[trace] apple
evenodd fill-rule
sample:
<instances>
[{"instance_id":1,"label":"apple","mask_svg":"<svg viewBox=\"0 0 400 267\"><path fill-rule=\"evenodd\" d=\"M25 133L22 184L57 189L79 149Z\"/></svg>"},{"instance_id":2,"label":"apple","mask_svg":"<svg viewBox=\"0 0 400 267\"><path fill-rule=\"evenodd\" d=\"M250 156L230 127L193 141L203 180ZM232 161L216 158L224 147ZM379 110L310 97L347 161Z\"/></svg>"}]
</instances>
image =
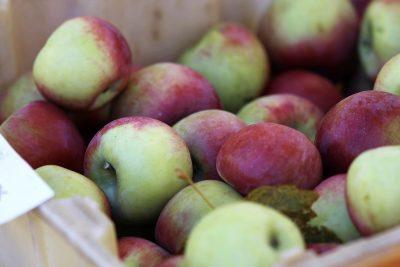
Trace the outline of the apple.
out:
<instances>
[{"instance_id":1,"label":"apple","mask_svg":"<svg viewBox=\"0 0 400 267\"><path fill-rule=\"evenodd\" d=\"M315 68L338 71L351 57L356 45L358 30L358 17L350 1L346 0L295 0L277 0L273 1L261 22L259 31L261 38L266 46L270 56L277 65L282 68L304 67L311 68Z\"/></svg>"},{"instance_id":2,"label":"apple","mask_svg":"<svg viewBox=\"0 0 400 267\"><path fill-rule=\"evenodd\" d=\"M391 0L389 1L374 1L369 5L363 18L358 47L360 60L365 72L371 79L375 79L378 73L384 65L389 60L400 52L400 30L396 25L400 24L400 0Z\"/></svg>"},{"instance_id":3,"label":"apple","mask_svg":"<svg viewBox=\"0 0 400 267\"><path fill-rule=\"evenodd\" d=\"M217 157L217 170L223 180L230 184L242 194L248 194L251 190L264 185L275 185L292 184L303 189L310 189L315 187L320 181L322 172L322 165L320 156L317 149L309 139L302 133L286 126L273 123L258 123L244 128L238 132L230 136L226 142L222 145Z\"/></svg>"},{"instance_id":4,"label":"apple","mask_svg":"<svg viewBox=\"0 0 400 267\"><path fill-rule=\"evenodd\" d=\"M335 243L314 243L312 244L307 244L307 249L310 250L311 250L318 254L324 254L324 253L332 251L338 248L339 246L339 244Z\"/></svg>"},{"instance_id":5,"label":"apple","mask_svg":"<svg viewBox=\"0 0 400 267\"><path fill-rule=\"evenodd\" d=\"M389 93L374 91L365 91L349 96L340 102L328 112L322 121L316 137L316 144L320 152L323 161L325 173L331 175L341 173L346 173L352 161L362 152L369 149L387 145L393 145L400 144L400 135L397 130L400 129L400 97Z\"/></svg>"},{"instance_id":6,"label":"apple","mask_svg":"<svg viewBox=\"0 0 400 267\"><path fill-rule=\"evenodd\" d=\"M400 95L400 83L398 80L398 70L400 67L400 54L398 54L391 59L383 66L378 75L374 85L374 90L388 92L393 94Z\"/></svg>"},{"instance_id":7,"label":"apple","mask_svg":"<svg viewBox=\"0 0 400 267\"><path fill-rule=\"evenodd\" d=\"M372 0L351 0L352 3L355 9L359 16L360 17L361 17L365 14L364 13L368 6L371 1Z\"/></svg>"},{"instance_id":8,"label":"apple","mask_svg":"<svg viewBox=\"0 0 400 267\"><path fill-rule=\"evenodd\" d=\"M222 103L224 109L233 112L237 112L244 103L260 95L269 76L269 61L266 53L262 45L255 35L243 26L233 23L222 23L213 27L191 48L186 51L181 57L179 61L183 64L188 66L199 72L207 78L214 87Z\"/></svg>"},{"instance_id":9,"label":"apple","mask_svg":"<svg viewBox=\"0 0 400 267\"><path fill-rule=\"evenodd\" d=\"M203 77L192 69L182 65L171 63L158 63L145 68L133 74L127 89L121 94L113 105L113 118L119 118L129 116L144 116L154 118L171 125L183 118L195 112L207 109L216 109L220 108L219 98L210 83Z\"/></svg>"},{"instance_id":10,"label":"apple","mask_svg":"<svg viewBox=\"0 0 400 267\"><path fill-rule=\"evenodd\" d=\"M300 131L312 140L314 140L319 124L323 116L323 114L320 108L305 98L289 94L275 94L273 95L265 96L254 100L241 108L237 115L248 124L254 124L262 122L271 122L285 125Z\"/></svg>"},{"instance_id":11,"label":"apple","mask_svg":"<svg viewBox=\"0 0 400 267\"><path fill-rule=\"evenodd\" d=\"M316 227L321 226L331 231L343 242L347 242L358 238L361 236L350 219L346 204L345 190L346 190L346 174L341 174L329 178L320 183L314 190L319 194L319 198L312 204L311 209L315 212L316 216L308 223L311 225Z\"/></svg>"},{"instance_id":12,"label":"apple","mask_svg":"<svg viewBox=\"0 0 400 267\"><path fill-rule=\"evenodd\" d=\"M183 265L184 261L183 261L184 259L182 255L177 255L179 256L174 256L166 259L161 262L157 267L184 267Z\"/></svg>"},{"instance_id":13,"label":"apple","mask_svg":"<svg viewBox=\"0 0 400 267\"><path fill-rule=\"evenodd\" d=\"M25 106L14 113L4 122L0 125L0 132L17 152L20 156L30 164L32 168L37 168L46 165L58 165L76 171L81 171L83 166L83 158L85 149L83 139L75 126L62 110L50 103L43 101L34 101Z\"/></svg>"},{"instance_id":14,"label":"apple","mask_svg":"<svg viewBox=\"0 0 400 267\"><path fill-rule=\"evenodd\" d=\"M219 267L224 266L235 267L244 266L248 267L271 266L276 263L287 253L300 252L304 249L304 242L301 234L298 228L289 218L275 210L255 203L243 201L217 208L204 217L194 228L189 237L185 251L184 262L184 267Z\"/></svg>"},{"instance_id":15,"label":"apple","mask_svg":"<svg viewBox=\"0 0 400 267\"><path fill-rule=\"evenodd\" d=\"M40 92L48 99L69 110L93 110L101 107L110 101L123 90L129 78L131 67L131 54L127 42L118 30L111 24L99 18L87 16L74 18L65 22L54 31L36 57L33 67L33 75Z\"/></svg>"},{"instance_id":16,"label":"apple","mask_svg":"<svg viewBox=\"0 0 400 267\"><path fill-rule=\"evenodd\" d=\"M125 117L111 122L102 128L91 141L86 151L84 165L85 175L94 181L105 193L111 205L113 215L122 223L131 224L147 224L156 218L170 198L188 183L182 176L192 177L192 166L189 151L185 143L173 129L166 124L154 119L145 117Z\"/></svg>"},{"instance_id":17,"label":"apple","mask_svg":"<svg viewBox=\"0 0 400 267\"><path fill-rule=\"evenodd\" d=\"M237 201L242 200L242 196L228 185L220 181L212 180L205 180L186 187L176 194L167 204L162 211L158 219L155 229L155 237L158 243L172 253L175 254L183 252L186 240L194 226L198 223L198 221L214 208ZM204 201L203 197L207 199L208 203ZM195 186L198 191L193 188ZM197 192L200 191L202 195Z\"/></svg>"},{"instance_id":18,"label":"apple","mask_svg":"<svg viewBox=\"0 0 400 267\"><path fill-rule=\"evenodd\" d=\"M274 78L271 82L267 90L267 94L279 94L284 93L293 94L307 99L316 105L325 113L329 111L332 107L342 99L341 91L330 81L322 76L315 73L303 70L293 70L291 71L283 72Z\"/></svg>"},{"instance_id":19,"label":"apple","mask_svg":"<svg viewBox=\"0 0 400 267\"><path fill-rule=\"evenodd\" d=\"M0 123L6 120L10 115L24 106L29 103L38 100L43 100L42 96L38 90L33 80L31 72L27 72L19 77L9 88L3 89L0 93Z\"/></svg>"},{"instance_id":20,"label":"apple","mask_svg":"<svg viewBox=\"0 0 400 267\"><path fill-rule=\"evenodd\" d=\"M387 146L369 150L361 154L354 160L349 169L347 183L347 202L352 220L360 232L364 235L371 235L391 228L400 224L400 214L398 205L400 201L400 166L399 162L400 156L400 146Z\"/></svg>"},{"instance_id":21,"label":"apple","mask_svg":"<svg viewBox=\"0 0 400 267\"><path fill-rule=\"evenodd\" d=\"M110 214L109 204L106 197L103 192L99 189L95 183L86 177L80 174L62 167L54 165L47 165L36 169L36 171L43 180L52 188L55 193L55 198L60 199L69 198L78 196L81 197L85 197L89 198L95 202L104 213Z\"/></svg>"},{"instance_id":22,"label":"apple","mask_svg":"<svg viewBox=\"0 0 400 267\"><path fill-rule=\"evenodd\" d=\"M167 252L162 248L154 243L145 239L140 238L136 237L124 237L118 240L118 250L119 256L124 263L125 267L157 267L159 263L160 263L169 256L168 252Z\"/></svg>"},{"instance_id":23,"label":"apple","mask_svg":"<svg viewBox=\"0 0 400 267\"><path fill-rule=\"evenodd\" d=\"M220 178L216 169L216 161L217 155L222 145L231 134L235 133L247 125L235 115L226 111L218 110L205 110L193 114L181 120L173 126L176 131L185 141L190 151L194 168L194 180L196 181L208 179L214 179L219 180Z\"/></svg>"}]
</instances>

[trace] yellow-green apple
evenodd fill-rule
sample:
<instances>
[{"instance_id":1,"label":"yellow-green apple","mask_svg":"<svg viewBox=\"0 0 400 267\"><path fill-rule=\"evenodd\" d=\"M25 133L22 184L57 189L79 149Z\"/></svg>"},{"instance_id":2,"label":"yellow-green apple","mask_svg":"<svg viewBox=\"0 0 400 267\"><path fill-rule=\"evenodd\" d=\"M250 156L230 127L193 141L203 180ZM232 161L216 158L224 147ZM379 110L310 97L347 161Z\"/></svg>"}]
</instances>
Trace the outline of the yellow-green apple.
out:
<instances>
[{"instance_id":1,"label":"yellow-green apple","mask_svg":"<svg viewBox=\"0 0 400 267\"><path fill-rule=\"evenodd\" d=\"M258 187L265 185L274 185L293 184L300 188L305 189L313 188L320 182L322 171L322 165L320 156L317 149L309 139L302 133L286 126L273 123L260 123L248 126L236 133L231 135L228 139L222 146L217 157L217 170L223 180L230 184L243 195Z\"/></svg>"},{"instance_id":2,"label":"yellow-green apple","mask_svg":"<svg viewBox=\"0 0 400 267\"><path fill-rule=\"evenodd\" d=\"M265 84L269 76L269 61L266 53L260 41L247 29L240 25L232 23L223 23L215 26L208 31L196 45L186 51L180 58L180 62L190 67L204 75L211 83L217 92L224 108L229 111L235 112L245 103L261 94Z\"/></svg>"},{"instance_id":3,"label":"yellow-green apple","mask_svg":"<svg viewBox=\"0 0 400 267\"><path fill-rule=\"evenodd\" d=\"M83 139L75 126L65 113L60 109L52 104L44 101L34 101L25 106L14 113L4 122L0 125L0 132L17 152L24 159L34 168L52 164L61 166L76 171L82 171L83 158L85 149Z\"/></svg>"},{"instance_id":4,"label":"yellow-green apple","mask_svg":"<svg viewBox=\"0 0 400 267\"><path fill-rule=\"evenodd\" d=\"M330 81L324 77L315 73L303 70L293 70L291 71L283 72L272 80L267 90L267 94L274 94L287 93L296 95L307 99L315 104L325 113L329 111L331 107L332 107L342 99L341 91Z\"/></svg>"},{"instance_id":5,"label":"yellow-green apple","mask_svg":"<svg viewBox=\"0 0 400 267\"><path fill-rule=\"evenodd\" d=\"M91 141L86 151L84 165L85 175L95 181L98 186L104 191L111 205L113 215L122 222L130 224L144 224L156 219L164 206L172 196L185 186L188 182L180 176L192 177L192 166L189 151L185 143L175 131L166 124L154 119L145 117L125 117L111 122L102 128Z\"/></svg>"},{"instance_id":6,"label":"yellow-green apple","mask_svg":"<svg viewBox=\"0 0 400 267\"><path fill-rule=\"evenodd\" d=\"M185 251L184 262L184 267L220 267L224 266L235 267L262 267L269 267L276 263L286 254L300 252L304 249L304 242L301 234L298 228L289 218L275 210L259 204L244 201L217 208L208 214L195 226L189 237Z\"/></svg>"},{"instance_id":7,"label":"yellow-green apple","mask_svg":"<svg viewBox=\"0 0 400 267\"><path fill-rule=\"evenodd\" d=\"M346 174L341 174L328 178L318 185L314 190L319 194L319 198L312 204L311 209L315 212L316 216L308 223L311 225L317 227L321 226L331 231L343 242L347 242L358 238L360 235L350 219L346 203L345 189L346 189Z\"/></svg>"},{"instance_id":8,"label":"yellow-green apple","mask_svg":"<svg viewBox=\"0 0 400 267\"><path fill-rule=\"evenodd\" d=\"M379 1L374 1L369 5L363 18L358 47L360 60L365 72L371 79L375 79L378 73L386 62L400 52L400 28L395 26L396 25L400 24L400 0L381 0Z\"/></svg>"},{"instance_id":9,"label":"yellow-green apple","mask_svg":"<svg viewBox=\"0 0 400 267\"><path fill-rule=\"evenodd\" d=\"M131 54L127 42L118 30L111 24L99 18L87 16L74 18L65 22L54 31L36 57L33 67L33 76L38 87L43 96L63 107L72 110L91 110L99 108L113 99L126 86L131 70Z\"/></svg>"},{"instance_id":10,"label":"yellow-green apple","mask_svg":"<svg viewBox=\"0 0 400 267\"><path fill-rule=\"evenodd\" d=\"M129 116L144 116L154 118L171 125L183 118L195 112L207 109L220 108L219 98L211 85L205 78L195 71L185 66L173 63L158 63L140 70L132 75L127 89L121 94L113 105L113 118L119 118Z\"/></svg>"},{"instance_id":11,"label":"yellow-green apple","mask_svg":"<svg viewBox=\"0 0 400 267\"><path fill-rule=\"evenodd\" d=\"M314 140L319 124L323 116L323 113L318 106L306 99L305 98L290 94L275 94L258 98L243 106L240 110L237 115L248 124L254 124L262 122L270 122L285 125L298 130L303 133L312 140Z\"/></svg>"},{"instance_id":12,"label":"yellow-green apple","mask_svg":"<svg viewBox=\"0 0 400 267\"><path fill-rule=\"evenodd\" d=\"M247 125L235 115L226 111L218 110L205 110L193 114L183 119L173 126L176 131L185 141L188 146L192 159L194 170L194 180L197 181L207 179L220 179L220 178L216 169L216 161L217 155L222 145L231 134L235 133Z\"/></svg>"},{"instance_id":13,"label":"yellow-green apple","mask_svg":"<svg viewBox=\"0 0 400 267\"><path fill-rule=\"evenodd\" d=\"M387 146L366 151L357 157L351 165L348 174L346 195L347 197L347 202L352 220L360 232L364 235L369 235L389 229L400 224L400 214L399 210L400 194L400 166L399 162L400 156L400 146Z\"/></svg>"},{"instance_id":14,"label":"yellow-green apple","mask_svg":"<svg viewBox=\"0 0 400 267\"><path fill-rule=\"evenodd\" d=\"M159 263L160 263L169 256L169 253L162 248L156 244L148 240L136 237L124 237L118 240L118 248L119 256L124 263L126 267L157 267Z\"/></svg>"},{"instance_id":15,"label":"yellow-green apple","mask_svg":"<svg viewBox=\"0 0 400 267\"><path fill-rule=\"evenodd\" d=\"M214 208L230 203L242 200L241 195L228 185L220 181L212 180L205 180L186 187L176 194L167 204L162 211L158 219L155 229L155 237L158 243L172 253L175 254L183 252L186 240L192 229L198 222L202 218ZM208 202L203 199L204 196ZM202 195L197 192L200 191ZM198 191L193 187L195 186Z\"/></svg>"},{"instance_id":16,"label":"yellow-green apple","mask_svg":"<svg viewBox=\"0 0 400 267\"><path fill-rule=\"evenodd\" d=\"M355 9L359 16L360 17L362 17L365 11L369 4L370 4L371 0L351 0L352 3Z\"/></svg>"},{"instance_id":17,"label":"yellow-green apple","mask_svg":"<svg viewBox=\"0 0 400 267\"><path fill-rule=\"evenodd\" d=\"M157 267L184 267L183 264L184 263L183 259L184 259L182 255L177 255L179 256L174 256L166 259L161 262Z\"/></svg>"},{"instance_id":18,"label":"yellow-green apple","mask_svg":"<svg viewBox=\"0 0 400 267\"><path fill-rule=\"evenodd\" d=\"M393 94L400 95L400 82L398 78L398 69L400 66L400 54L398 54L391 59L383 66L378 75L374 85L374 90L388 92Z\"/></svg>"},{"instance_id":19,"label":"yellow-green apple","mask_svg":"<svg viewBox=\"0 0 400 267\"><path fill-rule=\"evenodd\" d=\"M22 75L9 87L5 89L0 92L0 123L4 121L13 113L29 103L38 100L43 100L42 96L38 90L33 80L31 72L29 72Z\"/></svg>"},{"instance_id":20,"label":"yellow-green apple","mask_svg":"<svg viewBox=\"0 0 400 267\"><path fill-rule=\"evenodd\" d=\"M282 68L297 67L318 68L337 71L350 59L356 45L358 29L358 17L352 5L349 0L295 0L277 0L273 1L266 14L262 20L260 28L260 35L273 61Z\"/></svg>"},{"instance_id":21,"label":"yellow-green apple","mask_svg":"<svg viewBox=\"0 0 400 267\"><path fill-rule=\"evenodd\" d=\"M331 174L346 173L352 161L362 152L369 149L387 145L400 145L400 135L398 132L400 128L400 97L389 93L376 91L365 91L349 96L340 102L328 112L322 121L316 137L316 144L320 152L323 161L325 174Z\"/></svg>"},{"instance_id":22,"label":"yellow-green apple","mask_svg":"<svg viewBox=\"0 0 400 267\"><path fill-rule=\"evenodd\" d=\"M43 180L52 188L55 193L55 198L60 199L75 197L84 197L89 198L95 202L103 212L109 215L110 211L109 204L106 197L103 192L99 189L95 183L86 177L78 173L59 166L53 165L46 165L35 170Z\"/></svg>"}]
</instances>

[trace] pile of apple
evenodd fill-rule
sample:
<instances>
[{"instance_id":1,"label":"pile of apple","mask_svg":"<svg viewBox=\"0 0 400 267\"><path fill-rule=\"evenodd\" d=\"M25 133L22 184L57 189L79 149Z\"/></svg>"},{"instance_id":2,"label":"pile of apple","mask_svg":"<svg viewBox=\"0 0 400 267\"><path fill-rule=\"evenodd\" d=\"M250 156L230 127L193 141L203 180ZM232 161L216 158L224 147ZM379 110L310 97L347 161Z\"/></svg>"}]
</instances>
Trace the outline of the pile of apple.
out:
<instances>
[{"instance_id":1,"label":"pile of apple","mask_svg":"<svg viewBox=\"0 0 400 267\"><path fill-rule=\"evenodd\" d=\"M116 224L119 234L119 255L127 266L153 267L201 267L270 266L289 256L309 248L321 253L335 248L346 242L387 230L400 224L400 54L400 0L353 1L345 0L275 0L269 8L256 35L240 24L222 23L214 26L195 44L181 55L176 63L159 63L144 67L135 64L126 40L115 27L100 18L80 17L68 20L55 30L37 56L31 72L22 76L11 86L1 91L0 104L1 133L15 149L55 191L57 199L78 196L91 198ZM354 72L357 57L374 88L343 88Z\"/></svg>"}]
</instances>

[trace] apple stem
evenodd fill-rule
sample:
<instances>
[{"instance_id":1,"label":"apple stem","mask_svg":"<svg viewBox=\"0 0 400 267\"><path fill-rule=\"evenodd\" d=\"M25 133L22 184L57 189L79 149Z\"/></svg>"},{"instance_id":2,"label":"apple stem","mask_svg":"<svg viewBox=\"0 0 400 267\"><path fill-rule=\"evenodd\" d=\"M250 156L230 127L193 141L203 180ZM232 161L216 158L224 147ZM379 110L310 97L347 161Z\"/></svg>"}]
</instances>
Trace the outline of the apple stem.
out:
<instances>
[{"instance_id":1,"label":"apple stem","mask_svg":"<svg viewBox=\"0 0 400 267\"><path fill-rule=\"evenodd\" d=\"M176 172L179 178L189 183L192 187L200 196L211 209L215 209L215 208L212 204L201 191L196 185L193 181L191 177L190 177L180 169L176 169Z\"/></svg>"}]
</instances>

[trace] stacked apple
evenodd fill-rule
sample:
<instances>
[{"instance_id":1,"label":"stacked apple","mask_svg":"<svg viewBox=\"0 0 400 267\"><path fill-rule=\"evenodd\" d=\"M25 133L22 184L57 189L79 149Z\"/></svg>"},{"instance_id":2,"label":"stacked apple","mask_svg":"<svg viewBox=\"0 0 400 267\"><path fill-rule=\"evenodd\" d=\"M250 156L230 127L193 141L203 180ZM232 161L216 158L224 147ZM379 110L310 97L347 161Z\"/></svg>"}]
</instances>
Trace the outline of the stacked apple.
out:
<instances>
[{"instance_id":1,"label":"stacked apple","mask_svg":"<svg viewBox=\"0 0 400 267\"><path fill-rule=\"evenodd\" d=\"M119 234L119 255L127 266L161 267L270 266L307 248L321 253L363 236L378 233L400 224L400 89L398 44L400 33L393 25L400 17L400 1L304 0L274 0L260 25L259 37L240 24L219 22L176 60L180 63L160 62L147 66L138 66L122 34L108 22L96 17L79 17L66 21L51 35L35 60L32 71L22 76L10 87L0 92L0 132L18 152L54 190L57 198L90 197L108 217L114 220ZM374 89L349 95L355 88L340 88L353 73L358 34L360 61L369 79L377 77Z\"/></svg>"}]
</instances>

